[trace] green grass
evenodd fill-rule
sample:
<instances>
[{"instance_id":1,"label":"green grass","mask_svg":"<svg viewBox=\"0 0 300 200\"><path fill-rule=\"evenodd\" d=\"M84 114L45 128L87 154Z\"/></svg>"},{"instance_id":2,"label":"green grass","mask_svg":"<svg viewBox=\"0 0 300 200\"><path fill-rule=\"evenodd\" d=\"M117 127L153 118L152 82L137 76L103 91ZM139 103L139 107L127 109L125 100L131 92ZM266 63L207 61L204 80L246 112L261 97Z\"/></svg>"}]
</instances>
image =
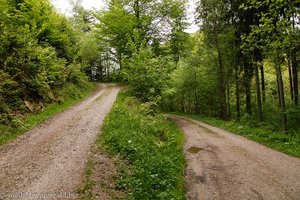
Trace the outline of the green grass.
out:
<instances>
[{"instance_id":1,"label":"green grass","mask_svg":"<svg viewBox=\"0 0 300 200\"><path fill-rule=\"evenodd\" d=\"M93 196L92 192L93 182L91 177L93 172L93 164L91 160L88 160L86 168L85 177L85 179L82 188L81 188L76 192L82 197L79 199L94 199Z\"/></svg>"},{"instance_id":2,"label":"green grass","mask_svg":"<svg viewBox=\"0 0 300 200\"><path fill-rule=\"evenodd\" d=\"M174 122L167 119L161 114L154 114L148 104L142 104L134 98L128 96L128 94L121 92L118 96L117 101L109 115L108 115L102 128L99 145L103 146L106 151L113 155L119 154L125 159L129 166L128 167L119 169L119 174L118 187L126 191L128 195L127 199L180 199L185 199L184 192L184 175L185 161L182 148L184 141L184 137Z\"/></svg>"},{"instance_id":3,"label":"green grass","mask_svg":"<svg viewBox=\"0 0 300 200\"><path fill-rule=\"evenodd\" d=\"M59 93L61 93L60 97L64 99L61 104L54 103L46 106L43 112L37 114L29 113L24 116L24 120L15 120L14 123L18 126L11 127L3 125L0 125L0 145L5 144L13 140L20 135L36 126L49 118L62 111L79 102L86 97L91 94L91 93L95 88L95 84L91 83L87 83L84 87L78 87L73 85L69 85L64 89Z\"/></svg>"},{"instance_id":4,"label":"green grass","mask_svg":"<svg viewBox=\"0 0 300 200\"><path fill-rule=\"evenodd\" d=\"M235 121L224 121L219 119L202 116L196 115L191 115L179 113L174 113L176 114L187 117L199 120L207 123L214 126L219 127L223 129L239 135L245 136L247 138L262 144L275 150L280 151L292 156L300 158L300 134L295 134L286 135L282 133L270 130L268 128L261 126L257 126L255 127Z\"/></svg>"}]
</instances>

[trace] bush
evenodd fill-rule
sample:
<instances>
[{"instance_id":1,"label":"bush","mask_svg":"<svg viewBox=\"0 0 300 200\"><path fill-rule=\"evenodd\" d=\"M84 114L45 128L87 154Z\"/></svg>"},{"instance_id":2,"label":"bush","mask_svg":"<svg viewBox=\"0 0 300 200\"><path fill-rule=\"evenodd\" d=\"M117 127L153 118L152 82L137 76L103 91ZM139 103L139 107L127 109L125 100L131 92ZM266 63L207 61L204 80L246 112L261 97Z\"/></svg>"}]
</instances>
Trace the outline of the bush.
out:
<instances>
[{"instance_id":1,"label":"bush","mask_svg":"<svg viewBox=\"0 0 300 200\"><path fill-rule=\"evenodd\" d=\"M83 85L87 83L88 82L88 78L87 77L81 70L79 66L75 64L70 64L72 65L67 66L67 74L68 72L67 78L68 82L72 83L76 85Z\"/></svg>"},{"instance_id":2,"label":"bush","mask_svg":"<svg viewBox=\"0 0 300 200\"><path fill-rule=\"evenodd\" d=\"M159 57L154 57L153 53L152 53L151 49L142 49L135 52L131 58L124 61L124 69L122 72L126 80L129 84L132 94L144 101L152 101L157 102L160 98L162 90L166 86L166 82L169 76L168 73L172 67L172 63L166 58L163 59Z\"/></svg>"},{"instance_id":3,"label":"bush","mask_svg":"<svg viewBox=\"0 0 300 200\"><path fill-rule=\"evenodd\" d=\"M18 83L14 81L10 75L6 73L2 70L0 70L0 123L4 124L8 123L11 119L10 113L16 108L18 108L21 100L20 99L20 91L18 87Z\"/></svg>"}]
</instances>

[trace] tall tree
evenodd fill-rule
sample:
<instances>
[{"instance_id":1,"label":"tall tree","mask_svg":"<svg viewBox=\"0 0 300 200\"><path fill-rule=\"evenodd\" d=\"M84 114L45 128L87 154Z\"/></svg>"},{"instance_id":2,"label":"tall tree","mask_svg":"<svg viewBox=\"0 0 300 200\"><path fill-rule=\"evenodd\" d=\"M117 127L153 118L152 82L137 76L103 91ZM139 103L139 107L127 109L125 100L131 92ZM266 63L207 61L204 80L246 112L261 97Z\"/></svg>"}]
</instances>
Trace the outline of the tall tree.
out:
<instances>
[{"instance_id":1,"label":"tall tree","mask_svg":"<svg viewBox=\"0 0 300 200\"><path fill-rule=\"evenodd\" d=\"M217 59L217 64L219 76L219 88L220 104L221 110L220 115L222 119L228 119L227 105L226 100L226 74L225 63L223 53L224 55L224 49L222 49L222 42L221 38L222 34L226 32L226 15L228 10L226 5L224 1L210 0L201 0L197 8L198 18L201 23L201 30L206 34L207 44L212 46L216 50L217 56L216 61Z\"/></svg>"},{"instance_id":2,"label":"tall tree","mask_svg":"<svg viewBox=\"0 0 300 200\"><path fill-rule=\"evenodd\" d=\"M255 15L259 20L259 25L253 26L251 32L248 36L248 41L252 42L258 46L263 50L266 55L273 59L275 65L277 78L279 99L281 111L282 125L283 132L286 133L287 131L287 125L285 105L284 87L282 78L281 65L283 61L283 54L285 50L291 43L287 40L292 32L292 18L295 13L299 12L298 5L300 3L293 2L279 1L271 1L259 2L252 0L248 0L245 9L253 9L253 8L260 11Z\"/></svg>"},{"instance_id":3,"label":"tall tree","mask_svg":"<svg viewBox=\"0 0 300 200\"><path fill-rule=\"evenodd\" d=\"M121 67L123 57L124 58L133 56L127 45L128 41L131 40L135 42L138 48L145 42L148 45L156 45L156 49L158 49L160 44L165 43L169 40L170 36L174 39L176 39L176 45L180 43L183 34L183 30L185 25L183 17L184 15L184 0L165 0L161 1L137 0L113 0L109 2L109 9L96 15L100 22L98 26L102 40L107 42L112 48L114 48L118 58ZM180 35L180 40L175 38Z\"/></svg>"}]
</instances>

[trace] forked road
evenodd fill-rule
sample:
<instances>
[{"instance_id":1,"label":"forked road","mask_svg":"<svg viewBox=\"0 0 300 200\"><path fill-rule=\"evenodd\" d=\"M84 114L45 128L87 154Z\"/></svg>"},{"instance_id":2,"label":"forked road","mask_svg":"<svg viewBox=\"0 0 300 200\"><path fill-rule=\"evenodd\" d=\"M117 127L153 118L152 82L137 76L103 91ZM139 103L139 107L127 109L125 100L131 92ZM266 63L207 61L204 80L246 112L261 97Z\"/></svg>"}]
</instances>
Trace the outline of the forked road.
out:
<instances>
[{"instance_id":1,"label":"forked road","mask_svg":"<svg viewBox=\"0 0 300 200\"><path fill-rule=\"evenodd\" d=\"M186 136L186 143L184 147L186 157L188 163L186 171L187 195L188 199L197 200L258 200L262 199L267 200L300 200L300 159L294 158L270 149L252 141L248 140L243 137L235 135L223 130L195 120L191 120L176 116L170 116L181 128L184 132Z\"/></svg>"},{"instance_id":2,"label":"forked road","mask_svg":"<svg viewBox=\"0 0 300 200\"><path fill-rule=\"evenodd\" d=\"M72 107L33 129L9 144L4 146L0 147L0 199L12 199L9 197L16 197L13 199L56 199L55 195L61 199L66 199L73 196L78 188L81 186L84 175L85 166L91 144L95 141L96 137L99 133L99 128L102 123L104 118L112 106L115 100L119 90L119 86L111 85L99 84L95 93L81 103ZM40 197L33 195L45 195Z\"/></svg>"}]
</instances>

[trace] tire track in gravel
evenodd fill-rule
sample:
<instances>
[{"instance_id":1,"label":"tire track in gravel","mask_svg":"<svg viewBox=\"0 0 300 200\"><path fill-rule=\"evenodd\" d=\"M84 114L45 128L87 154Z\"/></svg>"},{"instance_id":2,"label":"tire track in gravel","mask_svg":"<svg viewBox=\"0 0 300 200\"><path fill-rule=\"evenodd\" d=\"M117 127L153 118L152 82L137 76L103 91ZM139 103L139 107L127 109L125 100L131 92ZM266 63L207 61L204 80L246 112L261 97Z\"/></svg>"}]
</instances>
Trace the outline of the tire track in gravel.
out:
<instances>
[{"instance_id":1,"label":"tire track in gravel","mask_svg":"<svg viewBox=\"0 0 300 200\"><path fill-rule=\"evenodd\" d=\"M187 161L186 178L187 198L193 200L258 200L262 199L267 200L300 200L300 159L288 156L288 155L275 151L257 143L242 137L199 121L173 115L169 117L174 120L182 129L186 137L186 142L184 148L185 154Z\"/></svg>"},{"instance_id":2,"label":"tire track in gravel","mask_svg":"<svg viewBox=\"0 0 300 200\"><path fill-rule=\"evenodd\" d=\"M95 141L96 137L99 133L99 128L113 104L120 89L118 86L111 84L99 84L95 93L84 101L72 107L50 119L28 132L18 138L14 141L0 148L0 193L4 194L22 192L22 193L47 194L63 192L70 193L76 192L84 177L84 171L88 154L91 144ZM26 195L23 199L30 199ZM3 196L2 199L10 199Z\"/></svg>"}]
</instances>

